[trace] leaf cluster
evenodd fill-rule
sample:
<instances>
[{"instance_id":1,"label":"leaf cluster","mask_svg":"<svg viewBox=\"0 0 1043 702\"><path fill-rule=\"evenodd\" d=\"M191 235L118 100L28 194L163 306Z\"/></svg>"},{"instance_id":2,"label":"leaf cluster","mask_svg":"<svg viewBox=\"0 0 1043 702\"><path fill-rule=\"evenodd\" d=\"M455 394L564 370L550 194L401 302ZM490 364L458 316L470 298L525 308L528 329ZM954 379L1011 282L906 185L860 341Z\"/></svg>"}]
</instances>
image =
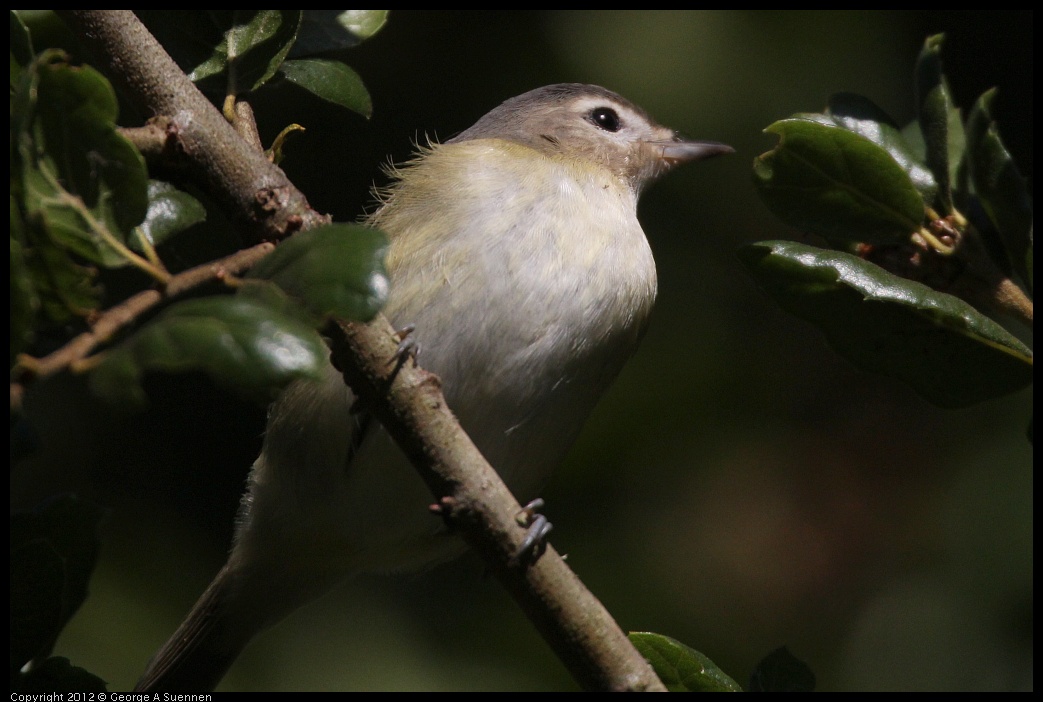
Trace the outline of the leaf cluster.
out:
<instances>
[{"instance_id":1,"label":"leaf cluster","mask_svg":"<svg viewBox=\"0 0 1043 702\"><path fill-rule=\"evenodd\" d=\"M50 655L58 635L86 597L88 581L97 557L98 546L97 529L103 513L98 507L75 496L66 494L53 498L29 512L15 512L11 518L10 559L11 581L11 645L10 668L12 692L104 692L106 683L89 672L71 665L67 659Z\"/></svg>"},{"instance_id":2,"label":"leaf cluster","mask_svg":"<svg viewBox=\"0 0 1043 702\"><path fill-rule=\"evenodd\" d=\"M142 380L146 373L200 371L250 398L266 402L291 381L318 377L329 353L318 331L331 317L368 321L383 307L389 289L384 261L387 243L383 233L355 224L331 224L301 232L276 248L244 278L218 273L204 277L192 273L215 267L204 259L185 262L169 246L217 215L208 193L182 189L162 179L119 124L119 101L107 78L89 65L78 65L64 49L34 47L32 34L19 14L10 12L10 212L12 435L24 431L14 387L58 370L88 375L89 388L120 407L139 408L147 402ZM349 47L373 35L384 23L387 11L165 11L140 14L213 101L226 108L251 92L283 79L332 103L368 117L372 103L359 77L344 63L315 55ZM11 689L24 692L105 691L104 681L50 654L57 636L85 598L96 555L99 509L67 495L11 519ZM115 273L135 269L130 290L110 284ZM170 260L187 269L176 273Z\"/></svg>"},{"instance_id":3,"label":"leaf cluster","mask_svg":"<svg viewBox=\"0 0 1043 702\"><path fill-rule=\"evenodd\" d=\"M36 54L27 26L11 12L11 363L31 372L34 363L25 353L41 346L42 337L65 337L105 314L101 271L136 267L161 291L174 278L161 254L162 247L207 219L211 206L204 194L186 192L151 175L149 165L117 124L119 103L107 78L89 66L75 65L65 51L50 48ZM113 339L105 351L78 360L73 370L91 370L90 385L102 396L128 407L145 403L141 380L147 371L200 371L258 401L268 401L291 380L317 376L325 361L326 349L316 330L328 316L367 320L381 308L388 290L382 261L387 241L379 233L354 225L331 225L323 231L313 230L279 247L247 286L228 276L222 294L200 299L169 299L148 319L141 319L131 334ZM387 11L316 12L290 11L142 11L141 16L192 78L223 107L277 80L287 80L339 106L368 116L371 107L368 93L356 74L342 62L313 55L353 46L381 29ZM265 279L273 290L257 292Z\"/></svg>"},{"instance_id":4,"label":"leaf cluster","mask_svg":"<svg viewBox=\"0 0 1043 702\"><path fill-rule=\"evenodd\" d=\"M965 121L953 101L941 64L942 35L927 38L915 70L919 118L903 128L868 98L852 94L833 95L823 113L801 113L772 124L764 131L779 136L778 146L754 160L753 180L765 204L784 222L806 233L826 246L784 241L763 241L744 247L739 256L760 284L787 310L820 326L834 349L862 368L900 378L928 400L944 408L965 406L1020 390L1031 383L1033 351L1003 324L1032 325L1032 205L1027 186L1002 141L991 113L995 90L980 96Z\"/></svg>"}]
</instances>

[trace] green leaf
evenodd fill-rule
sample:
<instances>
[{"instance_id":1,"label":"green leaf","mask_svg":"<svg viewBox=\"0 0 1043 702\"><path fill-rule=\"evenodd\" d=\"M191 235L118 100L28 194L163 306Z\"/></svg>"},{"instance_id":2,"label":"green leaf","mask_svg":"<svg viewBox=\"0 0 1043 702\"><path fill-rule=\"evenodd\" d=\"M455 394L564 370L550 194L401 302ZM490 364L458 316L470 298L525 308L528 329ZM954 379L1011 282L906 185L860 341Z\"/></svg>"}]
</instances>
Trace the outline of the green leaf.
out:
<instances>
[{"instance_id":1,"label":"green leaf","mask_svg":"<svg viewBox=\"0 0 1043 702\"><path fill-rule=\"evenodd\" d=\"M751 675L750 692L810 692L814 691L816 683L815 675L804 662L794 657L786 647L780 647L764 658Z\"/></svg>"},{"instance_id":2,"label":"green leaf","mask_svg":"<svg viewBox=\"0 0 1043 702\"><path fill-rule=\"evenodd\" d=\"M114 131L116 99L107 81L92 69L68 67L63 52L50 50L34 60L11 87L11 178L10 187L11 233L28 276L16 284L28 282L46 320L60 324L88 313L98 305L99 291L93 287L94 270L75 261L69 252L77 252L90 260L119 265L126 261L111 245L127 233L118 229L128 223L136 224L144 212L145 179L144 164L137 152ZM102 239L102 229L112 236L112 241Z\"/></svg>"},{"instance_id":3,"label":"green leaf","mask_svg":"<svg viewBox=\"0 0 1043 702\"><path fill-rule=\"evenodd\" d=\"M79 693L64 699L73 699L82 698L84 693L106 692L105 681L80 667L72 666L65 657L50 657L34 667L28 672L12 676L12 691L26 694L63 693ZM44 696L35 699L49 699Z\"/></svg>"},{"instance_id":4,"label":"green leaf","mask_svg":"<svg viewBox=\"0 0 1043 702\"><path fill-rule=\"evenodd\" d=\"M354 47L376 34L387 22L388 10L305 10L297 41L290 54L292 58L297 58Z\"/></svg>"},{"instance_id":5,"label":"green leaf","mask_svg":"<svg viewBox=\"0 0 1043 702\"><path fill-rule=\"evenodd\" d=\"M836 124L868 139L887 151L899 166L903 168L925 201L931 202L937 194L938 187L930 170L926 168L916 150L907 141L902 131L890 116L881 108L864 96L848 93L839 93L830 97L826 115Z\"/></svg>"},{"instance_id":6,"label":"green leaf","mask_svg":"<svg viewBox=\"0 0 1043 702\"><path fill-rule=\"evenodd\" d=\"M90 67L75 67L62 62L44 63L40 68L40 98L37 107L47 148L55 160L63 162L56 170L56 175L62 180L66 190L82 198L100 219L118 233L125 233L141 222L147 210L147 181L144 160L134 147L115 130L118 107L114 91L106 78Z\"/></svg>"},{"instance_id":7,"label":"green leaf","mask_svg":"<svg viewBox=\"0 0 1043 702\"><path fill-rule=\"evenodd\" d=\"M224 46L226 42L225 33L234 21L234 11L228 10L211 11L165 9L161 10L138 10L134 12L150 32L170 55L186 75L195 75L200 88L223 97L225 85L224 74L227 68L227 52ZM217 75L221 78L209 81Z\"/></svg>"},{"instance_id":8,"label":"green leaf","mask_svg":"<svg viewBox=\"0 0 1043 702\"><path fill-rule=\"evenodd\" d=\"M741 248L740 258L762 286L788 311L814 323L824 332L832 348L862 368L901 379L928 400L942 407L961 407L1014 392L1032 382L1032 352L1011 334L958 298L896 276L856 256L786 241L765 241Z\"/></svg>"},{"instance_id":9,"label":"green leaf","mask_svg":"<svg viewBox=\"0 0 1043 702\"><path fill-rule=\"evenodd\" d=\"M196 198L168 183L152 180L148 184L149 203L146 216L140 227L140 231L153 246L157 246L174 235L206 219L206 210ZM141 251L140 246L135 245L135 249Z\"/></svg>"},{"instance_id":10,"label":"green leaf","mask_svg":"<svg viewBox=\"0 0 1043 702\"><path fill-rule=\"evenodd\" d=\"M905 169L885 150L868 139L847 129L804 118L779 120L764 131L779 135L781 141L774 149L758 157L754 163L754 181L768 207L788 224L814 233L836 242L896 243L908 241L910 235L920 227L924 217L923 201Z\"/></svg>"},{"instance_id":11,"label":"green leaf","mask_svg":"<svg viewBox=\"0 0 1043 702\"><path fill-rule=\"evenodd\" d=\"M79 265L66 251L55 246L42 245L32 249L23 249L25 264L40 301L40 308L48 320L55 323L64 323L76 317L84 317L100 305L101 291L94 283L96 271L91 268Z\"/></svg>"},{"instance_id":12,"label":"green leaf","mask_svg":"<svg viewBox=\"0 0 1043 702\"><path fill-rule=\"evenodd\" d=\"M358 74L346 65L338 61L320 59L286 60L280 69L282 75L291 82L307 90L324 100L359 113L368 119L372 114L372 102L369 94Z\"/></svg>"},{"instance_id":13,"label":"green leaf","mask_svg":"<svg viewBox=\"0 0 1043 702\"><path fill-rule=\"evenodd\" d=\"M698 691L703 692L741 692L742 688L707 657L701 653L672 638L651 632L632 632L627 636L639 653L649 661L657 675L670 692Z\"/></svg>"},{"instance_id":14,"label":"green leaf","mask_svg":"<svg viewBox=\"0 0 1043 702\"><path fill-rule=\"evenodd\" d=\"M16 144L12 189L25 213L25 221L32 225L28 235L33 246L61 246L97 264L114 267L127 264L126 241L133 228L142 221L147 210L147 179L144 161L134 147L116 131L117 101L111 86L101 74L91 68L69 66L61 52L48 51L30 67L35 85L27 102L17 101L17 111L26 113L12 116L12 145Z\"/></svg>"},{"instance_id":15,"label":"green leaf","mask_svg":"<svg viewBox=\"0 0 1043 702\"><path fill-rule=\"evenodd\" d=\"M324 324L325 318L321 315L314 314L289 295L281 288L271 281L253 278L241 279L235 294L239 298L246 298L264 306L277 314L283 315L297 319L310 327L318 329Z\"/></svg>"},{"instance_id":16,"label":"green leaf","mask_svg":"<svg viewBox=\"0 0 1043 702\"><path fill-rule=\"evenodd\" d=\"M294 44L301 21L301 11L255 10L213 10L204 12L184 10L145 10L136 13L190 78L211 97L222 98L226 95L238 95L257 89L273 76Z\"/></svg>"},{"instance_id":17,"label":"green leaf","mask_svg":"<svg viewBox=\"0 0 1043 702\"><path fill-rule=\"evenodd\" d=\"M301 302L316 315L367 321L377 314L386 301L390 284L383 264L387 249L387 240L383 233L359 225L331 224L299 233L279 245L276 250L251 270L249 277L270 280Z\"/></svg>"},{"instance_id":18,"label":"green leaf","mask_svg":"<svg viewBox=\"0 0 1043 702\"><path fill-rule=\"evenodd\" d=\"M62 559L43 538L12 545L10 553L11 625L11 656L10 663L12 675L17 673L26 663L49 653L63 625L61 607L64 579L64 572Z\"/></svg>"},{"instance_id":19,"label":"green leaf","mask_svg":"<svg viewBox=\"0 0 1043 702\"><path fill-rule=\"evenodd\" d=\"M180 372L199 371L207 373L216 383L232 388L253 399L270 402L289 382L299 378L318 378L329 354L326 346L312 326L298 317L245 297L225 296L201 298L175 303L121 345L107 352L90 377L91 389L113 402L139 407L147 402L140 381L146 371Z\"/></svg>"},{"instance_id":20,"label":"green leaf","mask_svg":"<svg viewBox=\"0 0 1043 702\"><path fill-rule=\"evenodd\" d=\"M86 598L88 583L96 561L98 548L97 528L103 513L101 509L91 503L68 494L48 500L32 511L11 514L11 672L17 671L28 662L48 655L62 629Z\"/></svg>"},{"instance_id":21,"label":"green leaf","mask_svg":"<svg viewBox=\"0 0 1043 702\"><path fill-rule=\"evenodd\" d=\"M32 60L35 54L28 29L19 17L12 9L9 13L10 23L10 38L11 85L15 85L18 81L19 74Z\"/></svg>"},{"instance_id":22,"label":"green leaf","mask_svg":"<svg viewBox=\"0 0 1043 702\"><path fill-rule=\"evenodd\" d=\"M1032 202L1026 183L1002 141L992 115L992 106L996 93L994 89L983 94L976 103L968 118L968 162L971 180L984 210L995 227L1017 273L1031 284L1032 232L1033 223Z\"/></svg>"},{"instance_id":23,"label":"green leaf","mask_svg":"<svg viewBox=\"0 0 1043 702\"><path fill-rule=\"evenodd\" d=\"M953 104L951 93L942 71L941 48L944 37L939 33L927 39L919 57L916 69L917 89L919 104L919 122L925 143L925 159L938 184L937 204L943 216L954 212L952 185L964 151L964 136L959 111Z\"/></svg>"},{"instance_id":24,"label":"green leaf","mask_svg":"<svg viewBox=\"0 0 1043 702\"><path fill-rule=\"evenodd\" d=\"M229 69L229 87L226 92L237 95L258 88L270 79L279 68L293 44L301 19L300 11L234 11L234 21L225 34L226 59Z\"/></svg>"}]
</instances>

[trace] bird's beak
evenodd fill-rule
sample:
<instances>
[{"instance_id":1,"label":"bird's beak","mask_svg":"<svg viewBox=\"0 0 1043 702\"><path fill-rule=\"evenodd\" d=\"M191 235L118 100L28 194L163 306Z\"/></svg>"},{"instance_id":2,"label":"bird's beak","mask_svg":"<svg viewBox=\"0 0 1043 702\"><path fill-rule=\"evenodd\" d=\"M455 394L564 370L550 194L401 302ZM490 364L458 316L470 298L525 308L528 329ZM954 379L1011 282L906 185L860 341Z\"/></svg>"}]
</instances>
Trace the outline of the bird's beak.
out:
<instances>
[{"instance_id":1,"label":"bird's beak","mask_svg":"<svg viewBox=\"0 0 1043 702\"><path fill-rule=\"evenodd\" d=\"M722 143L707 141L695 141L679 140L666 142L654 142L661 150L660 158L671 168L680 164L706 159L715 156L734 152L733 148Z\"/></svg>"}]
</instances>

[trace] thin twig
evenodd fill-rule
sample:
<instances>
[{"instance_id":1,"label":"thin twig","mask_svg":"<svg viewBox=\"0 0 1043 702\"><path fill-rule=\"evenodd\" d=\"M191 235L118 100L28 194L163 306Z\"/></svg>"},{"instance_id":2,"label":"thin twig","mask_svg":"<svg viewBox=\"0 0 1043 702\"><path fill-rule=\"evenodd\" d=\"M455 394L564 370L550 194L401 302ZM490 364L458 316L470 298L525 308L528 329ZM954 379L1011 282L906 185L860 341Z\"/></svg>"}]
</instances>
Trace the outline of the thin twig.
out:
<instances>
[{"instance_id":1,"label":"thin twig","mask_svg":"<svg viewBox=\"0 0 1043 702\"><path fill-rule=\"evenodd\" d=\"M20 406L26 383L32 380L53 375L84 359L100 346L115 337L119 332L135 323L144 314L162 302L207 283L217 281L230 274L234 275L249 269L274 249L274 244L262 243L235 253L222 259L204 264L170 277L163 292L153 289L140 292L100 314L90 330L79 335L57 350L42 359L28 358L20 359L19 366L22 372L16 373L17 380L11 383L11 408L15 409Z\"/></svg>"}]
</instances>

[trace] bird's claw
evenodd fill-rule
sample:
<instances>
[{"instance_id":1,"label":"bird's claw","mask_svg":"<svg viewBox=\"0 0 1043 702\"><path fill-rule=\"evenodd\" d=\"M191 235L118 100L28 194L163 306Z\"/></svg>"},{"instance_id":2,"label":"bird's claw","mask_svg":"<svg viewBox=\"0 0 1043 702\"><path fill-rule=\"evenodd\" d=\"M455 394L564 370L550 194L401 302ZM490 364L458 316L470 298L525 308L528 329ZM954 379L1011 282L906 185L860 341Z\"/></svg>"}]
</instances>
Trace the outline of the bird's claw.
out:
<instances>
[{"instance_id":1,"label":"bird's claw","mask_svg":"<svg viewBox=\"0 0 1043 702\"><path fill-rule=\"evenodd\" d=\"M527 533L515 556L515 561L534 563L546 551L548 534L554 529L552 523L543 515L536 512L545 505L543 498L537 498L527 504L517 515L517 520L520 526L527 527Z\"/></svg>"},{"instance_id":2,"label":"bird's claw","mask_svg":"<svg viewBox=\"0 0 1043 702\"><path fill-rule=\"evenodd\" d=\"M421 349L420 342L410 335L416 329L416 324L410 324L396 331L395 336L399 339L399 343L389 362L401 366L409 359L411 359L415 368L417 365L417 358Z\"/></svg>"}]
</instances>

